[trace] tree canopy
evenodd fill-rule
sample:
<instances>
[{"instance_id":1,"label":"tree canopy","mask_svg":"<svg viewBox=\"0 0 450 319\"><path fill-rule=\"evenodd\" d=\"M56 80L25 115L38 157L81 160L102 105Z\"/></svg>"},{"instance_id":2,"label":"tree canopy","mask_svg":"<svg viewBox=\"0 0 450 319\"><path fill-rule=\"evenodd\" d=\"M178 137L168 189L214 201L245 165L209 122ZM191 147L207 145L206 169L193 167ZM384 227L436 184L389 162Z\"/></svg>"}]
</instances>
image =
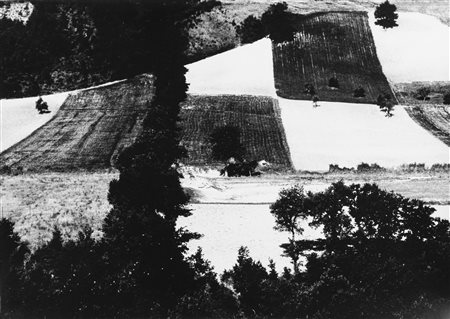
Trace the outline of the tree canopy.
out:
<instances>
[{"instance_id":1,"label":"tree canopy","mask_svg":"<svg viewBox=\"0 0 450 319\"><path fill-rule=\"evenodd\" d=\"M392 28L398 26L397 22L395 21L398 19L397 8L394 4L389 3L389 1L387 0L386 1L377 6L374 14L376 19L375 24L383 27L383 29Z\"/></svg>"}]
</instances>

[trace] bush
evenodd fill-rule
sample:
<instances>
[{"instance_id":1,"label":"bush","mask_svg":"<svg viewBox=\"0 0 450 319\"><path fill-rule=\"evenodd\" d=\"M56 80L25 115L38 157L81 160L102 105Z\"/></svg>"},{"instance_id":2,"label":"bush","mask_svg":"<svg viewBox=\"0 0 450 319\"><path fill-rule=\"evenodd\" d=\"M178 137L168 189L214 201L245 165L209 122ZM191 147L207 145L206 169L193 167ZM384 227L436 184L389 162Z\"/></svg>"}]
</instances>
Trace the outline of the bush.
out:
<instances>
[{"instance_id":1,"label":"bush","mask_svg":"<svg viewBox=\"0 0 450 319\"><path fill-rule=\"evenodd\" d=\"M287 11L288 6L286 2L278 2L280 3L273 4L264 12L261 18L262 23L264 26L272 41L279 43L287 41L292 41L294 36L295 30L291 24L291 19L290 15Z\"/></svg>"},{"instance_id":2,"label":"bush","mask_svg":"<svg viewBox=\"0 0 450 319\"><path fill-rule=\"evenodd\" d=\"M414 96L416 99L425 101L430 93L431 93L431 90L429 88L425 87L421 87L415 92Z\"/></svg>"},{"instance_id":3,"label":"bush","mask_svg":"<svg viewBox=\"0 0 450 319\"><path fill-rule=\"evenodd\" d=\"M265 34L265 29L261 20L251 15L246 18L238 28L238 33L240 37L242 43L251 43L260 39L264 37L266 33Z\"/></svg>"},{"instance_id":4,"label":"bush","mask_svg":"<svg viewBox=\"0 0 450 319\"><path fill-rule=\"evenodd\" d=\"M367 96L366 95L365 89L361 87L360 87L354 90L354 97L359 97L357 98L363 97Z\"/></svg>"},{"instance_id":5,"label":"bush","mask_svg":"<svg viewBox=\"0 0 450 319\"><path fill-rule=\"evenodd\" d=\"M329 81L328 86L332 88L339 88L339 82L337 78L335 77L333 77L329 79Z\"/></svg>"},{"instance_id":6,"label":"bush","mask_svg":"<svg viewBox=\"0 0 450 319\"><path fill-rule=\"evenodd\" d=\"M450 105L450 92L446 93L445 92L443 99L443 104Z\"/></svg>"},{"instance_id":7,"label":"bush","mask_svg":"<svg viewBox=\"0 0 450 319\"><path fill-rule=\"evenodd\" d=\"M212 148L212 157L216 160L225 161L232 157L238 160L242 160L242 158L245 152L244 148L240 141L240 129L237 127L229 125L225 125L227 126L217 127L210 136L210 140L213 145Z\"/></svg>"}]
</instances>

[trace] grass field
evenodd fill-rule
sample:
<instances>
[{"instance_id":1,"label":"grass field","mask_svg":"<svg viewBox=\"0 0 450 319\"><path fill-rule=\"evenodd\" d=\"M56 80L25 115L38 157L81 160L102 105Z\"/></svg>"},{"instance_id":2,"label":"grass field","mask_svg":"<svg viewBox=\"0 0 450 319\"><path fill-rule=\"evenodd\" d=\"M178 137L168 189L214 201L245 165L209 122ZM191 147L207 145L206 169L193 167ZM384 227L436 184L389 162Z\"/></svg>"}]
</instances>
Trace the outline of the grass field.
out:
<instances>
[{"instance_id":1,"label":"grass field","mask_svg":"<svg viewBox=\"0 0 450 319\"><path fill-rule=\"evenodd\" d=\"M280 111L277 101L270 97L242 95L223 95L213 96L189 95L187 100L184 104L181 115L183 131L182 138L182 144L187 148L189 157L187 163L193 165L214 163L211 154L211 144L208 140L215 127L230 125L239 127L241 132L241 142L246 150L245 158L249 160L265 160L280 168L292 168L291 161L288 147L280 115Z\"/></svg>"},{"instance_id":2,"label":"grass field","mask_svg":"<svg viewBox=\"0 0 450 319\"><path fill-rule=\"evenodd\" d=\"M100 169L110 167L125 146L132 144L142 126L142 122L148 104L152 98L153 92L152 77L144 75L125 82L80 92L74 95L70 95L53 118L43 126L29 136L0 155L1 164L14 168L21 167L29 171L84 169Z\"/></svg>"},{"instance_id":3,"label":"grass field","mask_svg":"<svg viewBox=\"0 0 450 319\"><path fill-rule=\"evenodd\" d=\"M299 16L294 23L294 27L298 30L293 41L279 44L273 44L273 58L275 81L275 85L279 96L284 98L310 100L311 96L303 92L305 84L312 84L321 100L360 103L375 103L378 96L381 92L391 93L390 87L383 73L376 51L366 12L334 12L332 13L322 13L310 15L305 18ZM337 78L339 82L339 89L328 88L328 80L333 77ZM366 96L357 98L353 96L354 90L361 86L365 91Z\"/></svg>"},{"instance_id":4,"label":"grass field","mask_svg":"<svg viewBox=\"0 0 450 319\"><path fill-rule=\"evenodd\" d=\"M273 219L267 212L268 204L276 200L279 190L296 184L303 185L306 190L315 192L323 190L332 183L342 179L347 183L377 183L381 188L398 192L407 197L421 199L433 205L450 205L450 197L448 187L450 180L448 174L439 173L418 173L410 174L396 173L374 174L299 174L266 174L259 178L238 178L203 177L199 176L182 179L182 185L195 191L193 216L180 222L191 229L204 233L206 242L193 242L193 246L203 244L211 248L214 242L220 240L219 246L234 257L223 262L235 262L236 245L247 244L256 249L261 248L254 253L264 256L264 247L268 247L271 254L279 248L273 238L281 238L279 233L271 230L273 226ZM30 243L31 247L36 247L50 240L55 227L61 230L65 239L76 238L78 232L87 226L92 227L95 236L101 236L101 227L105 216L111 208L107 200L109 182L118 176L118 172L103 172L91 173L74 172L56 173L27 174L14 176L2 174L0 194L2 201L2 214L15 222L15 229L22 238ZM450 218L449 206L440 206L440 216ZM219 251L208 257L221 259ZM210 227L214 224L222 224L224 228ZM234 235L233 244L226 244ZM254 234L249 234L249 229L255 229ZM257 208L262 205L266 206L262 210ZM262 222L254 223L255 219Z\"/></svg>"}]
</instances>

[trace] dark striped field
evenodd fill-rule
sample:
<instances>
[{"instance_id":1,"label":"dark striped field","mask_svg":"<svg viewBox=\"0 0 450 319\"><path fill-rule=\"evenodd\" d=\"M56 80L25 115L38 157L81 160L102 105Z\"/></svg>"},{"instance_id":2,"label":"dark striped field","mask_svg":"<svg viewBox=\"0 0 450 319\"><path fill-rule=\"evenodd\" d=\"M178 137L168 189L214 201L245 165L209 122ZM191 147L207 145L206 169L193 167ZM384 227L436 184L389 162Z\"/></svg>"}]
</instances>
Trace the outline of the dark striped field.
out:
<instances>
[{"instance_id":1,"label":"dark striped field","mask_svg":"<svg viewBox=\"0 0 450 319\"><path fill-rule=\"evenodd\" d=\"M102 169L111 167L123 148L133 143L142 128L142 123L148 103L152 101L154 88L152 84L154 79L150 76L141 76L124 82L80 92L67 98L54 118L20 142L8 149L0 155L0 162L8 167L15 168L21 167L25 170L34 171L62 171L84 169Z\"/></svg>"},{"instance_id":2,"label":"dark striped field","mask_svg":"<svg viewBox=\"0 0 450 319\"><path fill-rule=\"evenodd\" d=\"M215 128L229 124L241 128L241 141L247 152L245 156L249 160L266 160L281 168L291 168L291 161L288 147L283 127L281 122L280 111L277 100L270 97L241 95L220 95L214 96L190 95L184 105L181 115L182 119L183 135L182 143L187 148L189 156L188 163L193 164L214 164L211 154L211 145L209 141L209 137Z\"/></svg>"},{"instance_id":3,"label":"dark striped field","mask_svg":"<svg viewBox=\"0 0 450 319\"><path fill-rule=\"evenodd\" d=\"M420 125L443 142L450 147L450 106L446 105L418 105L414 106L410 106L405 108L411 118Z\"/></svg>"},{"instance_id":4,"label":"dark striped field","mask_svg":"<svg viewBox=\"0 0 450 319\"><path fill-rule=\"evenodd\" d=\"M124 148L131 145L142 130L142 123L153 96L154 90L152 77L144 75L124 82L80 92L67 98L54 118L20 142L0 154L0 162L14 171L22 169L29 172L91 170L106 169L114 167L117 157ZM183 120L180 124L183 130L182 144L186 146L190 157L182 160L188 164L199 165L215 164L211 158L211 145L207 142L214 127L232 123L240 127L242 132L242 141L248 151L246 155L250 161L264 159L283 169L291 167L289 152L281 120L277 101L268 97L244 96L189 96L180 115Z\"/></svg>"},{"instance_id":5,"label":"dark striped field","mask_svg":"<svg viewBox=\"0 0 450 319\"><path fill-rule=\"evenodd\" d=\"M380 65L366 12L332 12L313 14L302 17L296 17L293 23L297 32L293 41L279 44L273 44L273 51L274 71L277 94L282 97L292 99L311 99L310 95L303 93L305 84L310 84L314 86L320 99L326 101L365 103L375 103L378 96L382 92L391 93L390 87ZM365 90L367 96L360 98L353 97L354 90L360 86ZM331 77L338 78L340 88L336 90L327 86Z\"/></svg>"}]
</instances>

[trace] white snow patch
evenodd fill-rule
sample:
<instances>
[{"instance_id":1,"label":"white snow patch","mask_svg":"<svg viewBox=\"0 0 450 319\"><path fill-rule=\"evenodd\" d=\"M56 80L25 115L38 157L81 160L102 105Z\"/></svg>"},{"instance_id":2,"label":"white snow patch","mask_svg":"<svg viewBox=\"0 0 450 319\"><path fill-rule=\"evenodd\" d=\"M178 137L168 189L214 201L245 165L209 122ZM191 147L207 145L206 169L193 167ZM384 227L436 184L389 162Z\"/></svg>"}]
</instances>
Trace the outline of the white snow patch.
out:
<instances>
[{"instance_id":1,"label":"white snow patch","mask_svg":"<svg viewBox=\"0 0 450 319\"><path fill-rule=\"evenodd\" d=\"M186 66L188 70L186 77L187 83L189 83L189 89L188 93L195 94L245 94L254 95L275 96L275 90L273 70L272 51L272 46L270 38L264 38L251 44L244 45L232 50L216 55Z\"/></svg>"},{"instance_id":2,"label":"white snow patch","mask_svg":"<svg viewBox=\"0 0 450 319\"><path fill-rule=\"evenodd\" d=\"M320 102L320 107L313 108L311 101L296 101L279 98L281 114L293 162L296 169L320 171L328 170L329 164L337 164L348 167L356 167L360 162L376 163L384 167L396 167L402 164L418 162L428 165L435 163L448 163L450 156L449 148L442 142L413 121L402 106L395 106L394 117L386 118L377 105L363 104Z\"/></svg>"},{"instance_id":3,"label":"white snow patch","mask_svg":"<svg viewBox=\"0 0 450 319\"><path fill-rule=\"evenodd\" d=\"M39 114L35 108L35 103L38 97L32 97L13 99L4 99L0 100L0 121L1 125L0 136L0 153L17 143L28 136L34 131L46 123L55 116L57 112L63 103L70 94L75 94L80 91L107 86L123 81L125 80L119 80L84 89L42 96L43 100L48 104L50 113L43 114Z\"/></svg>"},{"instance_id":4,"label":"white snow patch","mask_svg":"<svg viewBox=\"0 0 450 319\"><path fill-rule=\"evenodd\" d=\"M0 100L0 120L1 124L0 143L0 152L2 152L11 146L20 141L54 117L58 110L69 94L68 92L67 92L50 95L42 96L43 100L48 104L50 113L43 114L39 114L35 107L35 103L38 97L32 97L17 99Z\"/></svg>"},{"instance_id":5,"label":"white snow patch","mask_svg":"<svg viewBox=\"0 0 450 319\"><path fill-rule=\"evenodd\" d=\"M270 214L269 205L202 205L194 204L190 206L193 211L192 216L179 219L177 226L186 227L190 230L205 235L200 239L189 243L189 253L195 253L199 245L202 249L205 257L210 261L216 272L220 273L226 269L231 269L236 262L239 247L247 246L253 259L261 261L264 266L268 266L270 257L276 262L277 271L281 272L284 267L292 268L289 258L281 256L282 250L280 244L288 242L288 233L274 230L275 218ZM305 221L302 226L306 228L302 238L311 239L322 237L321 229L311 229Z\"/></svg>"},{"instance_id":6,"label":"white snow patch","mask_svg":"<svg viewBox=\"0 0 450 319\"><path fill-rule=\"evenodd\" d=\"M266 268L269 263L269 258L275 260L277 272L281 272L284 267L293 268L289 258L282 256L282 250L280 244L288 242L289 234L285 232L280 232L273 229L275 225L275 218L270 214L269 205L204 205L192 204L191 208L193 213L190 217L178 219L177 227L186 227L191 231L197 232L203 235L202 239L190 241L188 245L190 255L195 253L198 246L202 248L204 257L209 260L217 273L221 273L227 269L231 269L236 262L238 249L242 246L248 246L252 259L259 260ZM297 239L316 239L323 236L322 228L314 229L308 226L306 221L301 224L305 230L303 235ZM450 219L450 206L433 206L437 210L432 216Z\"/></svg>"},{"instance_id":7,"label":"white snow patch","mask_svg":"<svg viewBox=\"0 0 450 319\"><path fill-rule=\"evenodd\" d=\"M399 17L397 21L399 26L392 29L385 29L375 24L374 11L369 12L369 20L377 50L377 54L382 65L384 72L388 79L394 82L435 81L449 81L449 75L450 27L444 24L434 17L420 13L406 12L399 12Z\"/></svg>"}]
</instances>

